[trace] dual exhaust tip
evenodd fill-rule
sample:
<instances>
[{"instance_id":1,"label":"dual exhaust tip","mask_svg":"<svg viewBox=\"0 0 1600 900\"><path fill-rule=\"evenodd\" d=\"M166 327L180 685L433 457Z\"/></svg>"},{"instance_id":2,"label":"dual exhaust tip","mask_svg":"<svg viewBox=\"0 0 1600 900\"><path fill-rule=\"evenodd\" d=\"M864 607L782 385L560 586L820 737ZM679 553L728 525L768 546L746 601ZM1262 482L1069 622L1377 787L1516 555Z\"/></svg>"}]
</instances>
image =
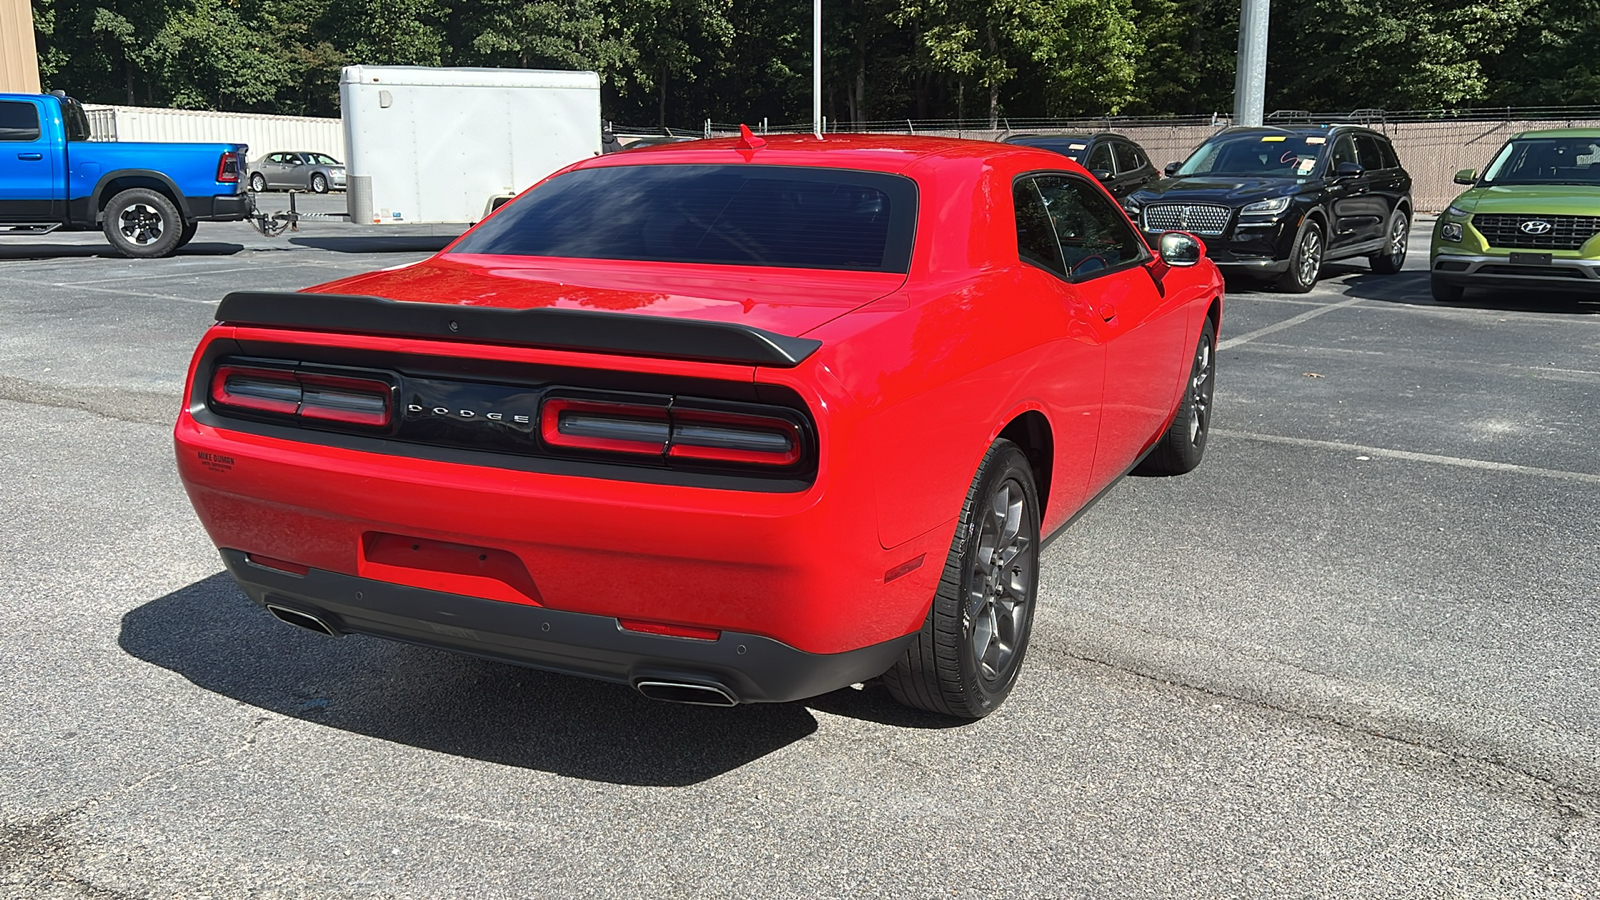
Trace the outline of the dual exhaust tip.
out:
<instances>
[{"instance_id":1,"label":"dual exhaust tip","mask_svg":"<svg viewBox=\"0 0 1600 900\"><path fill-rule=\"evenodd\" d=\"M719 707L733 707L739 704L737 697L727 688L717 684L659 678L635 680L634 687L645 697L659 701L691 705ZM342 632L317 615L294 608L268 603L265 608L275 617L285 623L330 637L340 636Z\"/></svg>"}]
</instances>

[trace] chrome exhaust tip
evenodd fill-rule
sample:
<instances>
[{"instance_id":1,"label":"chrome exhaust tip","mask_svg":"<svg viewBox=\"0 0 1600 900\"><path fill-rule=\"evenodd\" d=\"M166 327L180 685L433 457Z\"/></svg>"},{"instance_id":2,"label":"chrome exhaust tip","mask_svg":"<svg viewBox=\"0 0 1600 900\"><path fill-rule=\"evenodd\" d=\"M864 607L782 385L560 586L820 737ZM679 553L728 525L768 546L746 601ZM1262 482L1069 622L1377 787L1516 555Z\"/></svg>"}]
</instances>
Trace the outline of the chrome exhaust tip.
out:
<instances>
[{"instance_id":1,"label":"chrome exhaust tip","mask_svg":"<svg viewBox=\"0 0 1600 900\"><path fill-rule=\"evenodd\" d=\"M331 627L327 622L315 615L303 611L269 603L265 607L271 614L281 621L301 628L331 637L339 636L340 632Z\"/></svg>"},{"instance_id":2,"label":"chrome exhaust tip","mask_svg":"<svg viewBox=\"0 0 1600 900\"><path fill-rule=\"evenodd\" d=\"M635 683L635 687L642 695L655 700L683 704L719 707L732 707L738 705L738 699L727 689L718 685L689 682L654 680L640 680Z\"/></svg>"}]
</instances>

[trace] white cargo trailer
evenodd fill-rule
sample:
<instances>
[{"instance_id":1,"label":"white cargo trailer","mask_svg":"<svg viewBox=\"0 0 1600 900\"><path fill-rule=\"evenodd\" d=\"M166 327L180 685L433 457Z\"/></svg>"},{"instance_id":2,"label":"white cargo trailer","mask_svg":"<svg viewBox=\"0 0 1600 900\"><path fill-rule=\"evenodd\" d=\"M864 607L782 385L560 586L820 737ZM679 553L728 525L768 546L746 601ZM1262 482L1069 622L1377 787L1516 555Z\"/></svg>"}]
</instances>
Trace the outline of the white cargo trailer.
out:
<instances>
[{"instance_id":1,"label":"white cargo trailer","mask_svg":"<svg viewBox=\"0 0 1600 900\"><path fill-rule=\"evenodd\" d=\"M357 224L476 223L498 205L561 167L601 152L600 81L595 72L498 69L350 66L341 71L340 93L349 178L347 201L350 221Z\"/></svg>"}]
</instances>

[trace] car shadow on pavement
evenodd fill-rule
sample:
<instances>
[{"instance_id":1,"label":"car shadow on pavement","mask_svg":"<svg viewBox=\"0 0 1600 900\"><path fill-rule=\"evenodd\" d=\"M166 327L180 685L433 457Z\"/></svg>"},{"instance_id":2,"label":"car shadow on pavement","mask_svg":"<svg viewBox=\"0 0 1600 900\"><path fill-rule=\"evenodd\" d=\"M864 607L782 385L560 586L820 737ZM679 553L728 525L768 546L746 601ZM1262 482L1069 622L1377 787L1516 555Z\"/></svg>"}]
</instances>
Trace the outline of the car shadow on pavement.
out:
<instances>
[{"instance_id":1,"label":"car shadow on pavement","mask_svg":"<svg viewBox=\"0 0 1600 900\"><path fill-rule=\"evenodd\" d=\"M1345 292L1348 296L1384 302L1430 306L1449 309L1479 309L1571 315L1600 315L1600 300L1591 295L1557 291L1538 291L1515 287L1468 288L1460 302L1445 303L1432 300L1428 271L1406 271L1393 275L1365 274L1347 279Z\"/></svg>"},{"instance_id":2,"label":"car shadow on pavement","mask_svg":"<svg viewBox=\"0 0 1600 900\"><path fill-rule=\"evenodd\" d=\"M442 250L457 238L460 234L438 235L402 235L370 234L362 235L315 237L295 237L288 239L291 244L340 253L428 252L435 253Z\"/></svg>"},{"instance_id":3,"label":"car shadow on pavement","mask_svg":"<svg viewBox=\"0 0 1600 900\"><path fill-rule=\"evenodd\" d=\"M817 721L801 704L754 705L723 709L666 704L644 698L628 687L557 674L364 636L330 638L286 626L247 599L226 573L220 573L133 609L123 616L118 644L132 656L177 673L199 687L280 715L432 751L601 782L647 786L686 786L723 774L813 734Z\"/></svg>"},{"instance_id":4,"label":"car shadow on pavement","mask_svg":"<svg viewBox=\"0 0 1600 900\"><path fill-rule=\"evenodd\" d=\"M64 258L89 258L124 259L106 244L100 243L72 244L62 243L7 243L0 246L0 261L46 260ZM244 246L236 243L195 241L176 251L176 256L227 256L236 254L244 250Z\"/></svg>"}]
</instances>

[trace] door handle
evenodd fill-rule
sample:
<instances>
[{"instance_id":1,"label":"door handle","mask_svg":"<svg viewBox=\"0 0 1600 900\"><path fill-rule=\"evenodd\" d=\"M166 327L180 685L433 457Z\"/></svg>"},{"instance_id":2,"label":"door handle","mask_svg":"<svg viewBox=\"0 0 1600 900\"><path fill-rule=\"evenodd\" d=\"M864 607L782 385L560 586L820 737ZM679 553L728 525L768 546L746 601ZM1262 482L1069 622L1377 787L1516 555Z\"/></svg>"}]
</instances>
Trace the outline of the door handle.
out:
<instances>
[{"instance_id":1,"label":"door handle","mask_svg":"<svg viewBox=\"0 0 1600 900\"><path fill-rule=\"evenodd\" d=\"M24 160L35 161L42 160L43 156L42 153L32 152L34 153L29 153L19 152L16 157L20 160Z\"/></svg>"},{"instance_id":2,"label":"door handle","mask_svg":"<svg viewBox=\"0 0 1600 900\"><path fill-rule=\"evenodd\" d=\"M1116 317L1117 311L1115 307L1111 305L1100 306L1099 313L1105 321L1109 322Z\"/></svg>"}]
</instances>

